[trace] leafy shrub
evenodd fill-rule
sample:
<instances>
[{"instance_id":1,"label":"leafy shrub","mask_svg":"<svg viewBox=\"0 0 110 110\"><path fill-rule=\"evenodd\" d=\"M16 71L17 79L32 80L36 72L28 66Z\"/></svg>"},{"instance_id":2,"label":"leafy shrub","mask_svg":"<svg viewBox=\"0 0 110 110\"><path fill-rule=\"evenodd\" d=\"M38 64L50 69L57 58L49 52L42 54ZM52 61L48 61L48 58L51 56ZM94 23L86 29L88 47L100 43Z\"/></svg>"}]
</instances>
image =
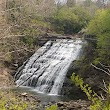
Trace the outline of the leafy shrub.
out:
<instances>
[{"instance_id":1,"label":"leafy shrub","mask_svg":"<svg viewBox=\"0 0 110 110\"><path fill-rule=\"evenodd\" d=\"M58 109L57 105L51 105L51 106L46 108L46 110L58 110Z\"/></svg>"},{"instance_id":2,"label":"leafy shrub","mask_svg":"<svg viewBox=\"0 0 110 110\"><path fill-rule=\"evenodd\" d=\"M58 33L69 34L73 34L77 33L83 28L84 28L90 19L90 17L88 13L82 8L78 7L70 8L65 6L61 8L56 11L54 15L51 19L50 21L53 26L54 30Z\"/></svg>"},{"instance_id":3,"label":"leafy shrub","mask_svg":"<svg viewBox=\"0 0 110 110\"><path fill-rule=\"evenodd\" d=\"M84 82L82 78L80 78L77 74L77 76L73 73L71 77L72 81L76 84L75 85L81 88L88 98L92 103L90 107L90 110L110 110L110 83L107 89L108 90L107 93L107 98L104 100L100 99L102 98L96 94L91 88L88 84L84 84Z\"/></svg>"},{"instance_id":4,"label":"leafy shrub","mask_svg":"<svg viewBox=\"0 0 110 110\"><path fill-rule=\"evenodd\" d=\"M4 91L0 91L0 110L29 110L27 109L31 110L35 109L35 104L34 103L30 101L26 101L26 99L25 98L21 96L22 97L19 97L13 93L9 90L8 92L7 89L4 93Z\"/></svg>"},{"instance_id":5,"label":"leafy shrub","mask_svg":"<svg viewBox=\"0 0 110 110\"><path fill-rule=\"evenodd\" d=\"M101 9L103 10L98 10L95 15L94 17L90 22L87 28L88 28L88 34L93 35L95 35L97 39L97 45L96 52L96 56L95 60L97 60L94 62L101 61L103 63L109 64L110 62L110 9Z\"/></svg>"}]
</instances>

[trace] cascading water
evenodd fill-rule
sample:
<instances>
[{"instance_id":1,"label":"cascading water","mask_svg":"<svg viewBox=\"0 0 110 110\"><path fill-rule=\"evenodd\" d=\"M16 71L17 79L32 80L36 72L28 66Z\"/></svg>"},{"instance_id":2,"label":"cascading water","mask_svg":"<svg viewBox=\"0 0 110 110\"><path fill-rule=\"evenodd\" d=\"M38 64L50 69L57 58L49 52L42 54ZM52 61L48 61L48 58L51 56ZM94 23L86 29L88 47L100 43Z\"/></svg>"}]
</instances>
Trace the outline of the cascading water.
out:
<instances>
[{"instance_id":1,"label":"cascading water","mask_svg":"<svg viewBox=\"0 0 110 110\"><path fill-rule=\"evenodd\" d=\"M55 42L49 41L42 47L39 49L37 51L34 55L32 55L27 63L23 68L22 70L16 73L15 78L17 79L16 83L19 87L19 85L26 86L34 87L36 91L42 93L46 93L50 94L57 95L59 94L62 88L66 75L66 74L71 63L73 61L77 59L80 53L82 46L82 40L78 39L72 40L60 39L62 40L56 40Z\"/></svg>"}]
</instances>

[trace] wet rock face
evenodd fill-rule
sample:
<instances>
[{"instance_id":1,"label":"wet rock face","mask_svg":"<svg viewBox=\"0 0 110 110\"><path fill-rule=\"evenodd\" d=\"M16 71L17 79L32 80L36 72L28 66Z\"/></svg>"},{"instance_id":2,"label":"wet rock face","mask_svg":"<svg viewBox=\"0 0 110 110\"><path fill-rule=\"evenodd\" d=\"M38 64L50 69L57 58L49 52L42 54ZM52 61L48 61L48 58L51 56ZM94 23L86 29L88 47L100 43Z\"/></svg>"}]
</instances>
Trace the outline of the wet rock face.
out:
<instances>
[{"instance_id":1,"label":"wet rock face","mask_svg":"<svg viewBox=\"0 0 110 110\"><path fill-rule=\"evenodd\" d=\"M69 96L71 99L83 99L87 98L84 92L79 88L75 86L71 79L71 77L74 71L76 74L77 72L80 68L79 69L79 65L77 65L77 61L73 61L71 64L65 79L61 93L63 95Z\"/></svg>"}]
</instances>

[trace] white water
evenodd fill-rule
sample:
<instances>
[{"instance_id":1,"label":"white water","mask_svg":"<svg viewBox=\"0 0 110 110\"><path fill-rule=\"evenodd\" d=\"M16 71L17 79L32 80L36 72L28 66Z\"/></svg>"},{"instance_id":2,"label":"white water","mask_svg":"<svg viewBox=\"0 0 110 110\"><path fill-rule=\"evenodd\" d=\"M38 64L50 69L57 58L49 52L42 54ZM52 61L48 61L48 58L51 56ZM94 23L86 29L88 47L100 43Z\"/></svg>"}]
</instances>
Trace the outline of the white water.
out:
<instances>
[{"instance_id":1,"label":"white water","mask_svg":"<svg viewBox=\"0 0 110 110\"><path fill-rule=\"evenodd\" d=\"M22 73L18 80L16 82L17 85L27 86L34 87L37 92L43 93L47 93L51 95L58 95L60 92L62 88L66 75L66 74L71 63L73 61L77 59L80 53L82 46L82 42L80 39L72 40L67 40L63 39L61 40L57 40L57 41L53 43L50 41L47 42L44 46L37 50L37 51L29 60L22 71Z\"/></svg>"}]
</instances>

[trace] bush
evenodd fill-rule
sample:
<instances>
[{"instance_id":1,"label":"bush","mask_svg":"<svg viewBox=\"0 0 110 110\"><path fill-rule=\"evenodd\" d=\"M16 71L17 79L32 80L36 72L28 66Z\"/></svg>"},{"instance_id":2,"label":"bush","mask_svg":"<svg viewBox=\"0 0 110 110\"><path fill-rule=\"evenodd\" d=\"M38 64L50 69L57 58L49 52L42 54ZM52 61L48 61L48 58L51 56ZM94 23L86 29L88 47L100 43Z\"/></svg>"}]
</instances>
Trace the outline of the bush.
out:
<instances>
[{"instance_id":1,"label":"bush","mask_svg":"<svg viewBox=\"0 0 110 110\"><path fill-rule=\"evenodd\" d=\"M90 22L87 28L88 28L88 34L93 35L95 35L97 39L97 43L96 54L96 59L95 59L96 61L94 62L101 61L103 63L109 64L110 62L110 24L109 26L110 22L110 9L101 9L103 10L98 10L95 15L94 17Z\"/></svg>"},{"instance_id":2,"label":"bush","mask_svg":"<svg viewBox=\"0 0 110 110\"><path fill-rule=\"evenodd\" d=\"M57 105L53 105L51 106L46 108L46 110L58 110L58 109Z\"/></svg>"},{"instance_id":3,"label":"bush","mask_svg":"<svg viewBox=\"0 0 110 110\"><path fill-rule=\"evenodd\" d=\"M105 100L104 100L94 92L88 84L84 84L84 82L82 78L80 78L77 74L77 76L73 73L71 77L72 81L74 82L76 86L80 87L83 92L85 93L88 98L92 103L90 107L90 110L110 110L110 83L109 86L107 88L107 95Z\"/></svg>"},{"instance_id":4,"label":"bush","mask_svg":"<svg viewBox=\"0 0 110 110\"><path fill-rule=\"evenodd\" d=\"M51 19L51 21L50 21L53 26L54 30L58 33L63 34L73 34L78 33L81 29L85 27L90 19L90 17L88 13L82 8L78 7L68 8L70 7L63 6L63 7L58 9L55 13L53 17Z\"/></svg>"},{"instance_id":5,"label":"bush","mask_svg":"<svg viewBox=\"0 0 110 110\"><path fill-rule=\"evenodd\" d=\"M25 97L20 96L20 97L13 93L9 90L8 91L6 90L4 91L0 91L0 110L31 110L35 109L36 105L35 106L34 102L28 101L26 101Z\"/></svg>"}]
</instances>

